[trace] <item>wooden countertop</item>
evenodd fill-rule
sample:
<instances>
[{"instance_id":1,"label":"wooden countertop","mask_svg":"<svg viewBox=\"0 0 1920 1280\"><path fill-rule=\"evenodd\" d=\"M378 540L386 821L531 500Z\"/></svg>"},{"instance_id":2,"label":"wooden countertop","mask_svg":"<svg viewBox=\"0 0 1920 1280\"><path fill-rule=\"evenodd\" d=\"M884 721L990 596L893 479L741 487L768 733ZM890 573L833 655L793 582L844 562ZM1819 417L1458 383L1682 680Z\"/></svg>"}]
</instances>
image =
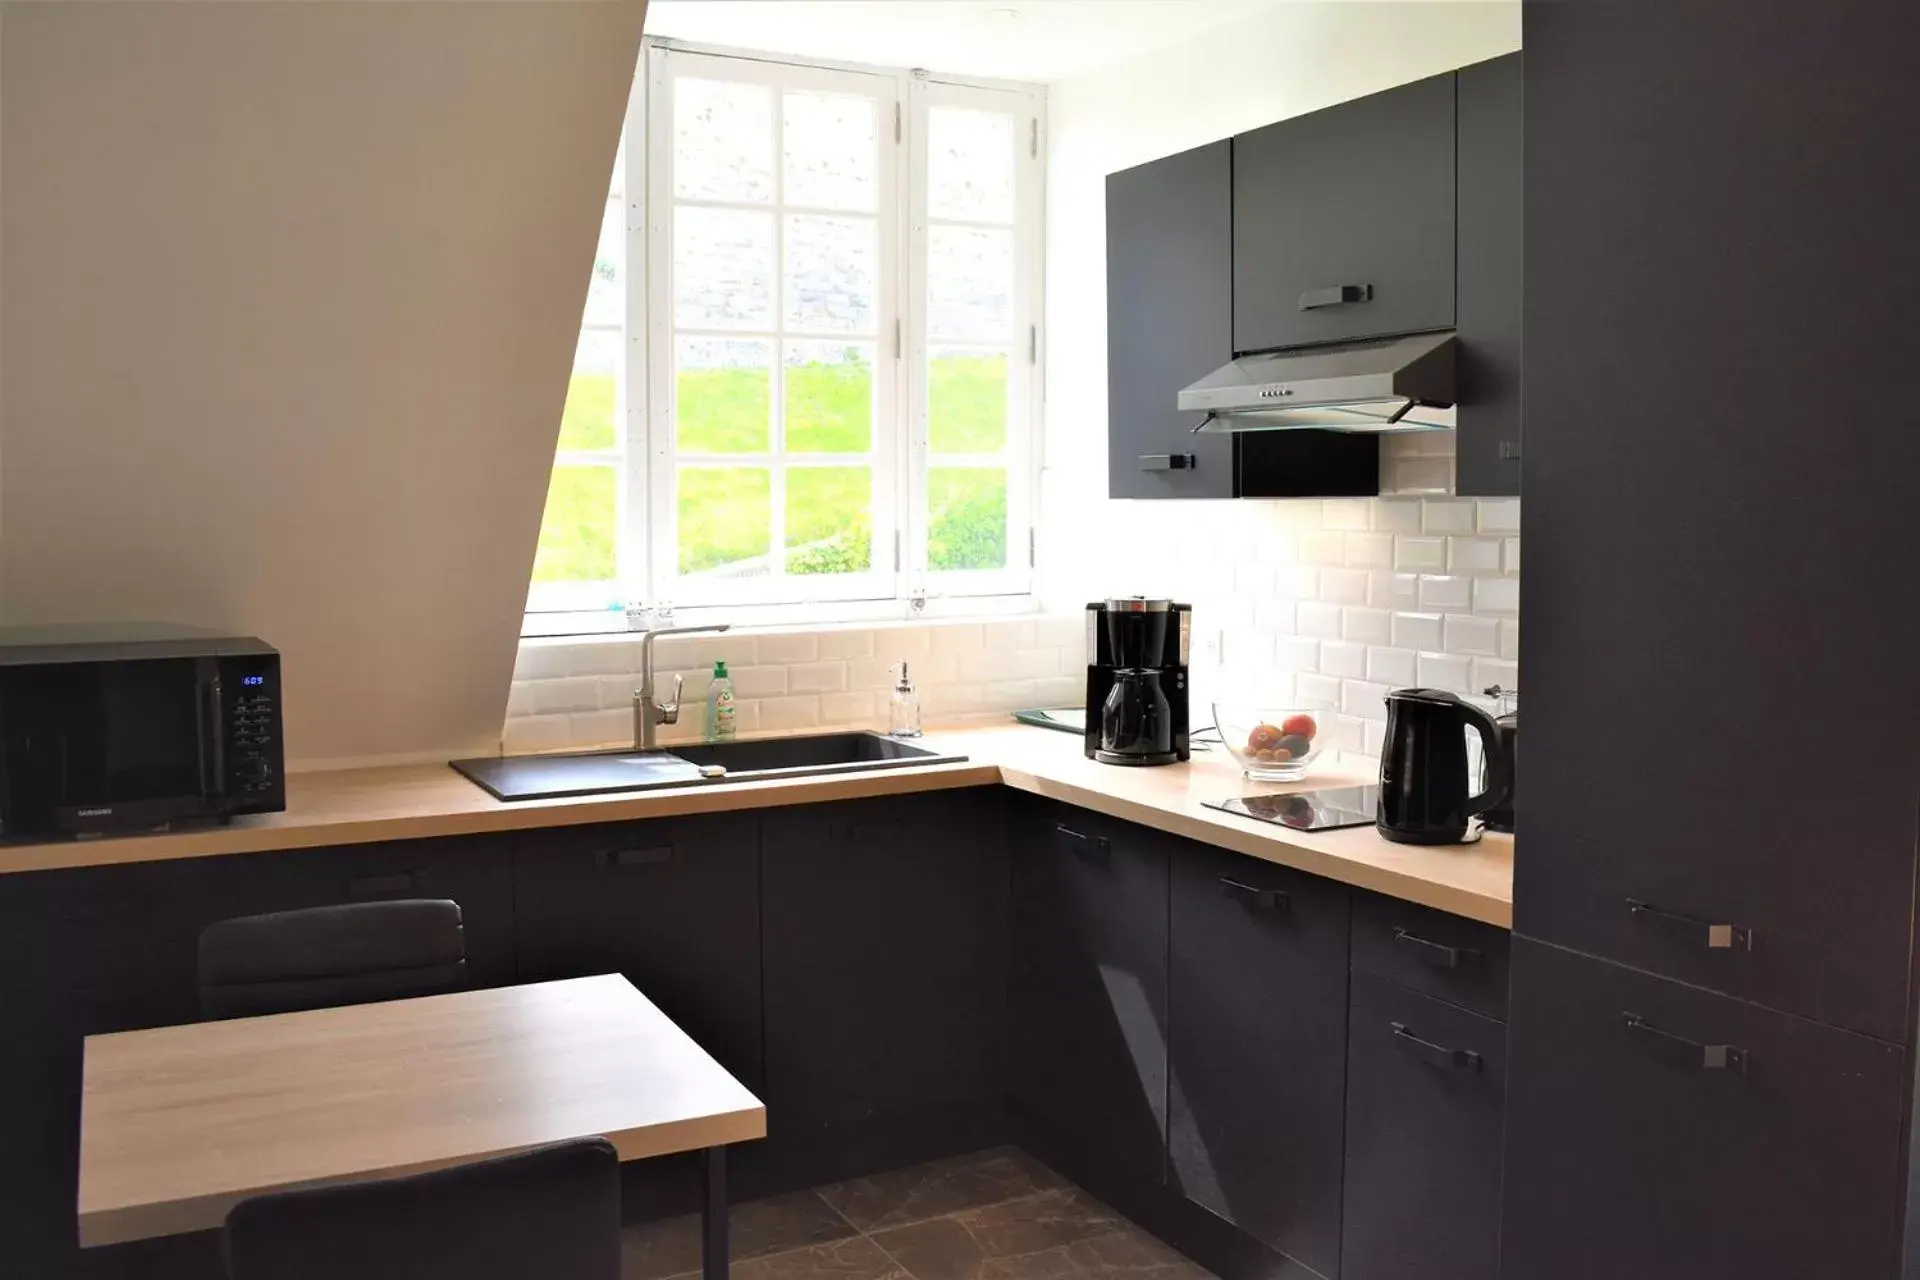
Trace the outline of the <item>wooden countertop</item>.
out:
<instances>
[{"instance_id":1,"label":"wooden countertop","mask_svg":"<svg viewBox=\"0 0 1920 1280\"><path fill-rule=\"evenodd\" d=\"M1196 753L1191 764L1142 769L1107 767L1086 759L1075 736L1021 725L999 724L930 731L927 746L969 756L968 762L851 774L679 788L605 796L502 803L442 764L295 775L289 779L288 810L201 831L0 848L0 874L15 872L530 829L771 807L1000 783L1223 848L1502 927L1511 925L1513 839L1492 834L1472 846L1407 846L1383 841L1371 827L1305 834L1206 808L1202 802L1255 791L1279 793L1367 780L1366 772L1323 760L1305 782L1285 785L1249 784L1224 752Z\"/></svg>"},{"instance_id":2,"label":"wooden countertop","mask_svg":"<svg viewBox=\"0 0 1920 1280\"><path fill-rule=\"evenodd\" d=\"M760 1138L766 1134L764 1105L622 977L602 976L87 1037L85 1047L77 1210L82 1247L217 1228L235 1202L263 1192L430 1170L583 1136L606 1136L624 1161Z\"/></svg>"}]
</instances>

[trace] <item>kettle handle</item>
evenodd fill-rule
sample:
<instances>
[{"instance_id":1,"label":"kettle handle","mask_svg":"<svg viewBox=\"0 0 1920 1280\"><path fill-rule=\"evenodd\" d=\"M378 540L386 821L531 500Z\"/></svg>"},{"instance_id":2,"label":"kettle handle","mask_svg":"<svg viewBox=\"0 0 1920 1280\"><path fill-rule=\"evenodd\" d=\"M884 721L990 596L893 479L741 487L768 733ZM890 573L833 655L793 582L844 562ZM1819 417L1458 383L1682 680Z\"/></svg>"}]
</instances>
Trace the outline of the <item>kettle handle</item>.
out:
<instances>
[{"instance_id":1,"label":"kettle handle","mask_svg":"<svg viewBox=\"0 0 1920 1280\"><path fill-rule=\"evenodd\" d=\"M1467 798L1466 813L1470 816L1482 814L1504 803L1509 797L1512 780L1512 765L1500 740L1498 728L1493 718L1468 702L1460 700L1458 704L1468 725L1481 737L1483 757L1487 763L1485 790Z\"/></svg>"}]
</instances>

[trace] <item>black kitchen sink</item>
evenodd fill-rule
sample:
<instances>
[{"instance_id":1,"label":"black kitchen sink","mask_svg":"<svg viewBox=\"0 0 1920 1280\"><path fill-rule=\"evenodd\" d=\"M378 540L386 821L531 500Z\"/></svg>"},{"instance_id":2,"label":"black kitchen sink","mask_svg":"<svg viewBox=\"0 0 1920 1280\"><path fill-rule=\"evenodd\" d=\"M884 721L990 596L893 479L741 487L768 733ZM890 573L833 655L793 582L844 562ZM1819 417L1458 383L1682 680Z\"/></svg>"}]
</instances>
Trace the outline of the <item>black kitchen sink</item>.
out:
<instances>
[{"instance_id":1,"label":"black kitchen sink","mask_svg":"<svg viewBox=\"0 0 1920 1280\"><path fill-rule=\"evenodd\" d=\"M940 752L872 732L855 732L801 737L742 740L718 743L681 745L643 752L626 749L540 756L492 757L453 761L450 766L500 800L512 801L627 792L690 785L720 785L757 779L838 774L923 765L964 762L968 757Z\"/></svg>"}]
</instances>

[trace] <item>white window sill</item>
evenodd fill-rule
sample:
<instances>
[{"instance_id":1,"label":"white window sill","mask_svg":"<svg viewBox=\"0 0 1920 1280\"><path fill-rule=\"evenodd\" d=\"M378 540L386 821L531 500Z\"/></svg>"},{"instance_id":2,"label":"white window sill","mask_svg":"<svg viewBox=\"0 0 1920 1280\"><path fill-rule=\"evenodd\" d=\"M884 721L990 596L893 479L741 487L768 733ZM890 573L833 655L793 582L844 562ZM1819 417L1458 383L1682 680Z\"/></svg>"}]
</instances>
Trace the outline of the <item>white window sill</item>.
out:
<instances>
[{"instance_id":1,"label":"white window sill","mask_svg":"<svg viewBox=\"0 0 1920 1280\"><path fill-rule=\"evenodd\" d=\"M1042 613L1039 601L1031 594L929 598L916 608L906 601L894 599L868 602L829 602L807 605L749 605L679 606L672 611L672 626L724 624L734 628L771 628L812 630L867 629L892 623L908 625L977 622ZM641 633L642 628L629 625L623 609L530 612L524 615L521 640Z\"/></svg>"}]
</instances>

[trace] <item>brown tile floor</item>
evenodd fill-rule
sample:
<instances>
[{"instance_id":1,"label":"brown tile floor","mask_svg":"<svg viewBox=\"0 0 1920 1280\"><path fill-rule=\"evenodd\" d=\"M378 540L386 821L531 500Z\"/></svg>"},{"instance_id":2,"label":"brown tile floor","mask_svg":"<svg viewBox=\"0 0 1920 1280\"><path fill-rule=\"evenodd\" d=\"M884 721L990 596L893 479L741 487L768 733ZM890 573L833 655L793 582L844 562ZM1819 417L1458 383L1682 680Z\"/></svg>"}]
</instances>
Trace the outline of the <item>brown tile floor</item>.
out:
<instances>
[{"instance_id":1,"label":"brown tile floor","mask_svg":"<svg viewBox=\"0 0 1920 1280\"><path fill-rule=\"evenodd\" d=\"M733 1280L1212 1280L1208 1273L1024 1153L1012 1148L996 1149L735 1206L730 1217ZM696 1274L700 1262L697 1218L690 1216L628 1227L623 1240L623 1280L666 1280Z\"/></svg>"}]
</instances>

